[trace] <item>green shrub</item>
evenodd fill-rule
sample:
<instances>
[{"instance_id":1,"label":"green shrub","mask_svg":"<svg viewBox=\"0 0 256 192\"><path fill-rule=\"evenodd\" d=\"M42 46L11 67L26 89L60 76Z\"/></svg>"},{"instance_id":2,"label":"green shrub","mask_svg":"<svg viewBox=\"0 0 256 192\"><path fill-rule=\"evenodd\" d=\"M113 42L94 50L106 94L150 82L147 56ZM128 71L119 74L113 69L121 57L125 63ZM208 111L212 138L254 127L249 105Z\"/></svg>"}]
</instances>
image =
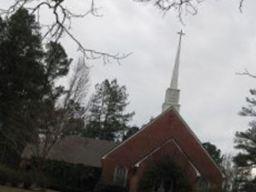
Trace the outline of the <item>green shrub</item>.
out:
<instances>
[{"instance_id":1,"label":"green shrub","mask_svg":"<svg viewBox=\"0 0 256 192\"><path fill-rule=\"evenodd\" d=\"M20 180L19 172L4 165L0 164L0 183L3 184L9 183L13 186L17 186L19 184Z\"/></svg>"},{"instance_id":2,"label":"green shrub","mask_svg":"<svg viewBox=\"0 0 256 192\"><path fill-rule=\"evenodd\" d=\"M19 175L22 177L23 185L23 186L25 189L29 189L30 187L33 183L33 176L32 172L23 172Z\"/></svg>"},{"instance_id":3,"label":"green shrub","mask_svg":"<svg viewBox=\"0 0 256 192\"><path fill-rule=\"evenodd\" d=\"M93 191L94 187L98 183L101 173L101 169L99 168L87 167L83 165L77 164L77 165L59 161L47 160L44 164L42 174L38 174L36 171L36 161L33 161L33 165L30 166L35 168L34 169L28 170L15 170L0 164L0 184L5 185L3 184L9 183L14 186L19 186L17 185L23 184L24 188L28 189L31 185L35 184L40 187L46 188L50 188L58 191L65 192L89 192Z\"/></svg>"},{"instance_id":4,"label":"green shrub","mask_svg":"<svg viewBox=\"0 0 256 192\"><path fill-rule=\"evenodd\" d=\"M168 156L167 156L160 161L156 162L152 162L152 163L144 173L144 174L139 184L140 190L146 192L158 189L162 184L166 192L171 190L175 191L184 192L191 191L191 186L187 178L184 174L184 169L179 166Z\"/></svg>"},{"instance_id":5,"label":"green shrub","mask_svg":"<svg viewBox=\"0 0 256 192\"><path fill-rule=\"evenodd\" d=\"M32 170L28 171L23 171L25 170L21 171L20 172L21 183L25 184L24 185L24 188L29 189L27 188L31 188L29 187L34 184L39 187L46 188L50 185L50 180L43 175L41 175Z\"/></svg>"},{"instance_id":6,"label":"green shrub","mask_svg":"<svg viewBox=\"0 0 256 192\"><path fill-rule=\"evenodd\" d=\"M0 164L0 184L2 184L2 185L6 183L7 181L8 183L8 178L7 178L8 176L7 172L7 168L4 166Z\"/></svg>"},{"instance_id":7,"label":"green shrub","mask_svg":"<svg viewBox=\"0 0 256 192\"><path fill-rule=\"evenodd\" d=\"M43 173L48 180L47 182L46 182L49 187L50 188L58 191L65 192L82 192L93 191L94 188L96 184L97 184L101 174L101 169L99 168L87 167L81 164L75 164L67 163L63 161L48 160L44 162L43 169ZM34 158L32 167L36 167L37 162Z\"/></svg>"},{"instance_id":8,"label":"green shrub","mask_svg":"<svg viewBox=\"0 0 256 192\"><path fill-rule=\"evenodd\" d=\"M15 170L4 165L1 165L0 163L0 184L5 185L3 184L9 183L13 186L17 186L21 184L23 184L24 188L25 188L29 189L32 184L36 184L41 187L42 186L48 186L49 181L43 176L39 176L33 171Z\"/></svg>"}]
</instances>

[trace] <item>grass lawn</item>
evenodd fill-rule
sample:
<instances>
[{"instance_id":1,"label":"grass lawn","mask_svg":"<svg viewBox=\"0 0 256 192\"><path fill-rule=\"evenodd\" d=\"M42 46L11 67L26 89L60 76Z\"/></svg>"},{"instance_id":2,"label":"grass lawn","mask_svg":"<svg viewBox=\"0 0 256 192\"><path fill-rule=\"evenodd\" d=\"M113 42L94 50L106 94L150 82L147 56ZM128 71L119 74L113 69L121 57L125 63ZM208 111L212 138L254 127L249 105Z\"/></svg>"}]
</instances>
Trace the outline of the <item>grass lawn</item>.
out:
<instances>
[{"instance_id":1,"label":"grass lawn","mask_svg":"<svg viewBox=\"0 0 256 192\"><path fill-rule=\"evenodd\" d=\"M34 191L22 189L10 187L2 186L0 184L0 192L32 192ZM47 190L47 192L55 192L57 191Z\"/></svg>"}]
</instances>

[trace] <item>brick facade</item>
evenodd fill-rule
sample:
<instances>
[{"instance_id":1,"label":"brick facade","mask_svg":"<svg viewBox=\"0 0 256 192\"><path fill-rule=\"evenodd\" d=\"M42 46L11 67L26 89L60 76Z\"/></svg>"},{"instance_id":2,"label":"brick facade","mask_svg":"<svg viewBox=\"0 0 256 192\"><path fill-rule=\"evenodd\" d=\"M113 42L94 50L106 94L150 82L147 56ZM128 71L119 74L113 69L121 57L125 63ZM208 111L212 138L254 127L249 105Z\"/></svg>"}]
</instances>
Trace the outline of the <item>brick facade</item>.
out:
<instances>
[{"instance_id":1,"label":"brick facade","mask_svg":"<svg viewBox=\"0 0 256 192\"><path fill-rule=\"evenodd\" d=\"M196 136L177 112L172 107L168 110L161 114L150 123L144 127L136 134L118 146L107 154L102 159L102 179L105 184L113 184L113 177L116 167L120 166L127 168L127 185L129 188L130 192L138 192L138 184L141 177L143 177L143 173L150 161L156 161L159 159L163 158L167 155L173 158L174 161L186 170L184 174L187 176L194 189L196 189L197 180L199 176L205 179L210 184L212 192L220 192L222 186L223 176L221 172L208 154L204 149Z\"/></svg>"}]
</instances>

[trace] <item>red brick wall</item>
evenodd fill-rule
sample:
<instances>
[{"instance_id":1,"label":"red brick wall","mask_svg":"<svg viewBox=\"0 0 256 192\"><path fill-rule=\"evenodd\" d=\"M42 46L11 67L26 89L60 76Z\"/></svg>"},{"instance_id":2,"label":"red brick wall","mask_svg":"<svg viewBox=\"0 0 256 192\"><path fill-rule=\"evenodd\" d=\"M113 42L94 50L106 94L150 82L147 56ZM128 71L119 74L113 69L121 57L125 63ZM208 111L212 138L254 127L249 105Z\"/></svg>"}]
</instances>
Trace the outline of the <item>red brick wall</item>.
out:
<instances>
[{"instance_id":1,"label":"red brick wall","mask_svg":"<svg viewBox=\"0 0 256 192\"><path fill-rule=\"evenodd\" d=\"M190 160L197 168L200 172L211 184L216 186L217 190L215 191L220 191L222 183L222 177L221 173L207 153L200 144L196 137L193 133L186 125L179 115L175 111L171 110L166 112L158 117L150 124L145 127L136 135L117 147L117 148L107 155L105 159L103 159L103 179L108 182L112 179L114 166L119 165L125 166L129 169L135 165L139 161L148 154L158 147L163 144L168 140L175 139L178 144L182 149Z\"/></svg>"},{"instance_id":2,"label":"red brick wall","mask_svg":"<svg viewBox=\"0 0 256 192\"><path fill-rule=\"evenodd\" d=\"M195 184L197 179L197 176L195 171L191 164L188 161L188 160L184 154L179 150L174 142L175 141L170 141L159 150L154 153L142 162L138 168L136 175L135 174L133 178L131 183L130 181L130 186L133 190L134 191L139 191L138 188L140 178L143 177L144 171L148 169L153 162L158 162L165 158L167 158L171 157L174 162L176 162L179 167L183 170L184 170L184 174L188 180L191 185L195 188ZM135 182L134 178L136 178Z\"/></svg>"},{"instance_id":3,"label":"red brick wall","mask_svg":"<svg viewBox=\"0 0 256 192\"><path fill-rule=\"evenodd\" d=\"M102 162L102 179L103 183L110 185L112 184L114 171L115 171L115 167L117 166L117 163L112 160L107 158L108 159L103 159Z\"/></svg>"}]
</instances>

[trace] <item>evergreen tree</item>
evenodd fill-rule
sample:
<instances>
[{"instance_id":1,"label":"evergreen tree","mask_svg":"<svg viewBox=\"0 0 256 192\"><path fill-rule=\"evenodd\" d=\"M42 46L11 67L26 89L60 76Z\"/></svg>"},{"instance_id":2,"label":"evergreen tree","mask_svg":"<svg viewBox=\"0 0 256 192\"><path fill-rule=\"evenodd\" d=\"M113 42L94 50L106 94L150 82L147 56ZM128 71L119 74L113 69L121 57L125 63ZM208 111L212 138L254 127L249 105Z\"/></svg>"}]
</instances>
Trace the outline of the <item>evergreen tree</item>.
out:
<instances>
[{"instance_id":1,"label":"evergreen tree","mask_svg":"<svg viewBox=\"0 0 256 192\"><path fill-rule=\"evenodd\" d=\"M131 126L123 136L122 141L126 140L127 139L132 136L139 131L139 128L136 126L132 126L132 128Z\"/></svg>"},{"instance_id":2,"label":"evergreen tree","mask_svg":"<svg viewBox=\"0 0 256 192\"><path fill-rule=\"evenodd\" d=\"M250 90L251 97L247 97L246 100L248 104L248 106L246 107L242 107L242 109L240 113L240 115L248 117L251 117L252 119L249 123L249 128L245 131L241 132L237 132L235 136L235 148L241 151L234 157L234 161L235 163L238 167L240 171L241 179L240 177L240 182L239 191L255 191L256 189L256 176L251 174L252 169L255 168L256 164L256 119L255 121L256 113L256 109L255 111L256 103L256 98L255 100L256 93L256 89L251 89L253 90Z\"/></svg>"},{"instance_id":3,"label":"evergreen tree","mask_svg":"<svg viewBox=\"0 0 256 192\"><path fill-rule=\"evenodd\" d=\"M221 150L219 149L213 144L209 142L206 142L202 144L203 146L209 154L211 157L220 168L221 168L221 166L223 159L223 155L221 154Z\"/></svg>"},{"instance_id":4,"label":"evergreen tree","mask_svg":"<svg viewBox=\"0 0 256 192\"><path fill-rule=\"evenodd\" d=\"M101 139L110 140L114 140L120 138L120 134L123 134L128 128L128 123L131 119L134 114L134 112L129 113L125 113L126 106L128 105L127 99L128 95L126 92L126 86L119 86L116 79L110 81L106 79L102 83L95 86L97 92L92 96L91 104L89 110L90 114L89 115L89 120L85 130L83 136Z\"/></svg>"},{"instance_id":5,"label":"evergreen tree","mask_svg":"<svg viewBox=\"0 0 256 192\"><path fill-rule=\"evenodd\" d=\"M35 20L34 15L29 14L27 10L23 9L19 9L18 11L4 20L0 18L0 123L0 149L1 153L0 157L0 161L12 164L16 163L25 145L38 137L39 124L43 122L41 118L45 109L50 110L55 110L56 101L64 92L64 88L60 86L55 87L54 82L57 78L67 74L71 60L67 59L67 55L59 43L49 42L46 47L43 47L41 39L40 30L39 26Z\"/></svg>"},{"instance_id":6,"label":"evergreen tree","mask_svg":"<svg viewBox=\"0 0 256 192\"><path fill-rule=\"evenodd\" d=\"M41 38L39 32L39 27L34 20L34 17L28 14L26 10L20 9L16 14L12 15L9 19L1 20L0 34L0 119L1 123L0 132L0 137L1 161L10 162L18 158L17 152L21 152L24 145L23 140L28 138L27 132L31 131L31 127L25 123L25 119L29 117L33 107L32 104L41 99L44 94L44 85L46 81L43 65L40 64L40 61L43 57L43 51L41 45Z\"/></svg>"}]
</instances>

